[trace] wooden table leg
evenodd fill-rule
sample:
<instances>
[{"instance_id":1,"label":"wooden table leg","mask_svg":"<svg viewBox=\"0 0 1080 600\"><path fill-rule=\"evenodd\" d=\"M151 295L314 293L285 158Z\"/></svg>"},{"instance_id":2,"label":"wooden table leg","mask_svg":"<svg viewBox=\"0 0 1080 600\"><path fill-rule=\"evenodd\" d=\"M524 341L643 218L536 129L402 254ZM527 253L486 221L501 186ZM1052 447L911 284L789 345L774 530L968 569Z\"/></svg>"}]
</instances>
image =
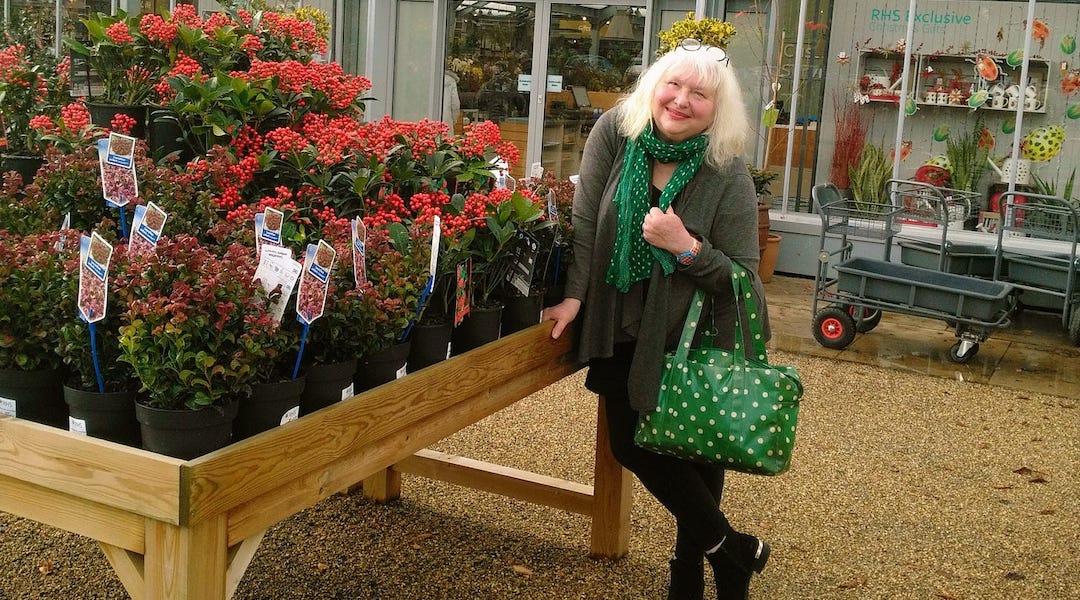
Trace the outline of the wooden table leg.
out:
<instances>
[{"instance_id":1,"label":"wooden table leg","mask_svg":"<svg viewBox=\"0 0 1080 600\"><path fill-rule=\"evenodd\" d=\"M631 474L619 464L611 453L604 400L601 396L598 403L597 417L591 547L591 555L617 558L625 555L628 550L630 527L630 515L633 502L632 483Z\"/></svg>"},{"instance_id":2,"label":"wooden table leg","mask_svg":"<svg viewBox=\"0 0 1080 600\"><path fill-rule=\"evenodd\" d=\"M146 553L144 557L144 574L147 600L226 600L226 582L228 558L226 518L223 514L192 526L177 526L148 519L146 535Z\"/></svg>"},{"instance_id":3,"label":"wooden table leg","mask_svg":"<svg viewBox=\"0 0 1080 600\"><path fill-rule=\"evenodd\" d=\"M401 474L398 470L387 467L365 478L362 483L362 491L365 497L375 502L384 503L401 498ZM349 492L356 491L354 486Z\"/></svg>"}]
</instances>

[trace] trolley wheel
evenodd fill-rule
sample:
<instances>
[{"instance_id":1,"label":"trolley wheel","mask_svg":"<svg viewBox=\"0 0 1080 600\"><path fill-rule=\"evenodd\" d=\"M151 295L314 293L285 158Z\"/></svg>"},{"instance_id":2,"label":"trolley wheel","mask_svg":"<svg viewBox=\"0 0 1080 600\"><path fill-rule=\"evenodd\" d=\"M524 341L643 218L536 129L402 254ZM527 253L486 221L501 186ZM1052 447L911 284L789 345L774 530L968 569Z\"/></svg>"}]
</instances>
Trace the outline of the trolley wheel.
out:
<instances>
[{"instance_id":1,"label":"trolley wheel","mask_svg":"<svg viewBox=\"0 0 1080 600\"><path fill-rule=\"evenodd\" d=\"M855 320L846 310L836 306L831 306L819 310L814 318L814 336L818 343L827 348L840 350L845 348L852 343L856 334Z\"/></svg>"},{"instance_id":2,"label":"trolley wheel","mask_svg":"<svg viewBox=\"0 0 1080 600\"><path fill-rule=\"evenodd\" d=\"M957 342L952 346L950 347L949 354L950 360L956 363L965 364L969 362L978 352L979 348L979 343L974 343L965 354L960 354L961 342Z\"/></svg>"},{"instance_id":3,"label":"trolley wheel","mask_svg":"<svg viewBox=\"0 0 1080 600\"><path fill-rule=\"evenodd\" d=\"M1074 346L1080 346L1080 301L1071 305L1068 331L1069 339Z\"/></svg>"},{"instance_id":4,"label":"trolley wheel","mask_svg":"<svg viewBox=\"0 0 1080 600\"><path fill-rule=\"evenodd\" d=\"M857 333L865 333L871 331L881 322L882 317L882 313L879 309L862 308L862 320L860 321L856 317L859 308L855 306L848 306L848 312L855 321L855 325Z\"/></svg>"}]
</instances>

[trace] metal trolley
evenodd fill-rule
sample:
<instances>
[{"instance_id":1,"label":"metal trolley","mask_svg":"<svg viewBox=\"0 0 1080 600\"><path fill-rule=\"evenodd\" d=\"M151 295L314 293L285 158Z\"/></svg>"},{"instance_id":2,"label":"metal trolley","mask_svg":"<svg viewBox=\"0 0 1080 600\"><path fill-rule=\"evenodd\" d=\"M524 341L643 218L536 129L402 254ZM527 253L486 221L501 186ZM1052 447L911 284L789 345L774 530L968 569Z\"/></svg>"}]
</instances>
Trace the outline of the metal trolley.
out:
<instances>
[{"instance_id":1,"label":"metal trolley","mask_svg":"<svg viewBox=\"0 0 1080 600\"><path fill-rule=\"evenodd\" d=\"M1078 264L1077 246L1080 235L1080 215L1072 203L1060 197L1018 192L1013 191L1002 194L1000 205L1000 219L994 267L994 280L1007 282L1022 292L1021 300L1030 295L1047 298L1054 304L1051 308L1062 307L1062 324L1074 345L1080 345L1080 286L1077 281ZM1054 254L1042 254L1023 249L1017 238L1030 238L1063 242L1068 251Z\"/></svg>"},{"instance_id":2,"label":"metal trolley","mask_svg":"<svg viewBox=\"0 0 1080 600\"><path fill-rule=\"evenodd\" d=\"M815 339L826 348L843 349L853 342L857 333L869 332L878 325L885 311L941 320L954 328L958 341L950 348L949 356L954 362L967 363L993 330L1008 327L1015 301L1012 284L945 272L940 270L890 262L891 246L905 220L926 222L931 219L942 229L942 248L946 247L945 238L950 222L959 222L971 214L970 197L923 183L890 179L886 186L889 202L883 205L869 205L842 198L834 184L815 185L812 193L820 214L822 225L812 310ZM854 244L851 238L879 240L884 244L883 260L853 255ZM827 249L829 240L839 236L839 248Z\"/></svg>"}]
</instances>

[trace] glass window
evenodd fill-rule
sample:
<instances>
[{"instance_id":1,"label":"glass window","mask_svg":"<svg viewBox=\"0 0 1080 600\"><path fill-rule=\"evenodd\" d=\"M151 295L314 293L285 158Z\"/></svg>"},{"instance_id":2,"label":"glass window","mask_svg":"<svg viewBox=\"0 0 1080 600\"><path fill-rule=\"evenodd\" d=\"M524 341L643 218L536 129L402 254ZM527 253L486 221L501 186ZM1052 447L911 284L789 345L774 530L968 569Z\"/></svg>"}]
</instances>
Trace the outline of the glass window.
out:
<instances>
[{"instance_id":1,"label":"glass window","mask_svg":"<svg viewBox=\"0 0 1080 600\"><path fill-rule=\"evenodd\" d=\"M398 5L393 72L394 76L393 83L394 88L392 113L394 120L417 121L423 118L436 118L431 112L431 74L436 71L431 64L433 25L433 8L431 0L402 0Z\"/></svg>"},{"instance_id":2,"label":"glass window","mask_svg":"<svg viewBox=\"0 0 1080 600\"><path fill-rule=\"evenodd\" d=\"M499 125L502 139L514 143L519 150L521 158L512 168L511 175L516 178L523 177L529 137L529 97L534 83L532 79L533 46L536 12L534 4L522 3L455 2L449 15L448 42L444 75L444 107L439 111L458 133L466 123L478 120L491 120ZM453 112L455 104L451 94L458 93L458 112Z\"/></svg>"},{"instance_id":3,"label":"glass window","mask_svg":"<svg viewBox=\"0 0 1080 600\"><path fill-rule=\"evenodd\" d=\"M340 25L343 29L342 43L338 56L338 61L347 72L358 74L364 74L365 68L368 20L367 20L369 9L367 0L347 1L342 4L343 13ZM337 34L332 29L331 34L336 39Z\"/></svg>"}]
</instances>

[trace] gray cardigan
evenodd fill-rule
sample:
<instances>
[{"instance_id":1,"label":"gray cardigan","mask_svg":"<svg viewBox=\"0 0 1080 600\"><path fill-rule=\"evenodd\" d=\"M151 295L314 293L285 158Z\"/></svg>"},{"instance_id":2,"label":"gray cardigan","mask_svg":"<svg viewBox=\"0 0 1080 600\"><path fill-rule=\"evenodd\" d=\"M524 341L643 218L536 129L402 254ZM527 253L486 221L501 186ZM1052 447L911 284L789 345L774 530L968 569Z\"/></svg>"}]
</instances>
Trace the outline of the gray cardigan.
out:
<instances>
[{"instance_id":1,"label":"gray cardigan","mask_svg":"<svg viewBox=\"0 0 1080 600\"><path fill-rule=\"evenodd\" d=\"M735 308L731 282L731 260L738 262L751 273L766 339L770 336L763 287L756 274L759 261L756 197L753 182L744 164L736 158L719 170L704 164L672 204L689 232L702 240L701 253L690 266L679 266L671 276L664 276L659 264L655 264L643 304L640 286L621 296L605 279L612 254L618 214L613 202L627 141L617 132L617 108L602 115L587 138L573 203L574 257L569 269L565 295L582 301L579 322L579 361L612 356L616 340L638 339L628 384L631 405L640 412L655 409L664 352L677 344L692 297L698 286L711 296L720 347L730 347L734 334Z\"/></svg>"}]
</instances>

